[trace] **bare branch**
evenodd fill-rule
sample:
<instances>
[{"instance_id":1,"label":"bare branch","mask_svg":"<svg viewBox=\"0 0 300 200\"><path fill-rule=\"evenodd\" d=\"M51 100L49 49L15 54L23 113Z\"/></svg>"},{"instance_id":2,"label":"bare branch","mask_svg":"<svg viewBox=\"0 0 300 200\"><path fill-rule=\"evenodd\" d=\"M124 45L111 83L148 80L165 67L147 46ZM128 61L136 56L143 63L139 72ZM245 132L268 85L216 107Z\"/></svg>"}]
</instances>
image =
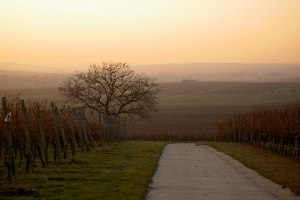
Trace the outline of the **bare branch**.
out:
<instances>
[{"instance_id":1,"label":"bare branch","mask_svg":"<svg viewBox=\"0 0 300 200\"><path fill-rule=\"evenodd\" d=\"M132 116L135 115L142 117L147 116L149 112L155 111L158 100L156 96L159 90L159 84L149 77L137 74L131 69L127 63L119 63L105 62L100 65L94 64L89 66L88 72L84 73L82 72L78 72L74 74L59 87L60 94L66 97L66 101L70 103L82 104L83 105L93 109L100 113L113 114L117 115L124 114Z\"/></svg>"}]
</instances>

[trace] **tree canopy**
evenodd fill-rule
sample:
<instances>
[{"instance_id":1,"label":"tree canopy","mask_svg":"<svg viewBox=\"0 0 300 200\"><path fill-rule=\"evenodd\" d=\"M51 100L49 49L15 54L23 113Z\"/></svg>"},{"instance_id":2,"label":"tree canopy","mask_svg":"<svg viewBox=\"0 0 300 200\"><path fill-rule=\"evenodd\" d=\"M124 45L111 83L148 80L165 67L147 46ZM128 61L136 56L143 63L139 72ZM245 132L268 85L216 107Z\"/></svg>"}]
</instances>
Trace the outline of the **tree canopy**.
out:
<instances>
[{"instance_id":1,"label":"tree canopy","mask_svg":"<svg viewBox=\"0 0 300 200\"><path fill-rule=\"evenodd\" d=\"M156 83L154 79L145 75L138 74L133 70L130 67L127 63L111 62L104 62L99 65L96 64L90 65L87 72L76 72L68 79L63 82L59 88L59 93L65 97L67 103L79 104L90 108L100 113L119 115L124 114L131 116L135 116L146 117L151 111L155 111L158 101L157 94L160 88L158 83Z\"/></svg>"}]
</instances>

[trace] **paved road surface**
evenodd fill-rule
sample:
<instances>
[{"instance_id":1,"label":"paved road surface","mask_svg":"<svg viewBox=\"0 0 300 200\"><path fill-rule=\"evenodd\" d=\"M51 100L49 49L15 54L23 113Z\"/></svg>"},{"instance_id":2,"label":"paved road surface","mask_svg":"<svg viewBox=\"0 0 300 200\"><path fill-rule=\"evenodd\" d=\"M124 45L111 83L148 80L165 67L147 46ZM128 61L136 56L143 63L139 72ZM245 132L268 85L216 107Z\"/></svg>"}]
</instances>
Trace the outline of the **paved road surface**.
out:
<instances>
[{"instance_id":1,"label":"paved road surface","mask_svg":"<svg viewBox=\"0 0 300 200\"><path fill-rule=\"evenodd\" d=\"M154 176L152 184L149 187L151 188L146 198L148 200L275 200L277 198L259 186L252 180L227 162L217 154L210 150L210 147L204 146L196 146L195 144L185 143L173 144L167 145L160 159L157 171Z\"/></svg>"}]
</instances>

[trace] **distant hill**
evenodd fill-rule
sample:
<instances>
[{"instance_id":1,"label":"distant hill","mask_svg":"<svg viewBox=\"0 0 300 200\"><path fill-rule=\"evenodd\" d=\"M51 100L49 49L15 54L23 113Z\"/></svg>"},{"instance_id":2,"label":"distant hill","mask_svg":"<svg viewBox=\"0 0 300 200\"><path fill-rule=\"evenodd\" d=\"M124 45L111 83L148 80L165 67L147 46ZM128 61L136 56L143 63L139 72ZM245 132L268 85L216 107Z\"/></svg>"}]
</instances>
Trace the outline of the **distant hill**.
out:
<instances>
[{"instance_id":1,"label":"distant hill","mask_svg":"<svg viewBox=\"0 0 300 200\"><path fill-rule=\"evenodd\" d=\"M163 82L176 81L187 80L210 81L224 81L247 82L287 82L300 81L300 64L251 64L229 63L184 63L182 64L164 64L142 65L135 66L136 69L141 72L152 75L154 77Z\"/></svg>"},{"instance_id":2,"label":"distant hill","mask_svg":"<svg viewBox=\"0 0 300 200\"><path fill-rule=\"evenodd\" d=\"M164 64L142 65L134 65L133 67L137 72L144 73L153 77L160 82L169 82L189 80L204 82L205 81L246 82L300 82L300 64L250 64L228 63L185 63L181 64ZM22 65L11 63L6 63L0 62L0 88L31 88L52 87L56 87L61 84L61 82L71 74L66 73L52 73L30 72L30 69L35 67L31 66ZM14 69L22 68L29 71L18 71Z\"/></svg>"},{"instance_id":3,"label":"distant hill","mask_svg":"<svg viewBox=\"0 0 300 200\"><path fill-rule=\"evenodd\" d=\"M0 70L0 88L39 88L52 87L56 87L61 84L63 80L67 78L69 76L68 74L54 73L44 73L30 72L14 71L4 70Z\"/></svg>"},{"instance_id":4,"label":"distant hill","mask_svg":"<svg viewBox=\"0 0 300 200\"><path fill-rule=\"evenodd\" d=\"M40 77L45 76L64 76L69 74L65 73L46 73L40 72L24 71L20 71L8 70L4 70L0 69L0 76L9 76L7 77L18 76L25 77L32 76L36 76Z\"/></svg>"},{"instance_id":5,"label":"distant hill","mask_svg":"<svg viewBox=\"0 0 300 200\"><path fill-rule=\"evenodd\" d=\"M0 62L0 71L4 71L17 72L28 74L29 73L35 73L56 72L54 67L45 66L31 65L22 64L9 62ZM21 71L18 69L27 69Z\"/></svg>"}]
</instances>

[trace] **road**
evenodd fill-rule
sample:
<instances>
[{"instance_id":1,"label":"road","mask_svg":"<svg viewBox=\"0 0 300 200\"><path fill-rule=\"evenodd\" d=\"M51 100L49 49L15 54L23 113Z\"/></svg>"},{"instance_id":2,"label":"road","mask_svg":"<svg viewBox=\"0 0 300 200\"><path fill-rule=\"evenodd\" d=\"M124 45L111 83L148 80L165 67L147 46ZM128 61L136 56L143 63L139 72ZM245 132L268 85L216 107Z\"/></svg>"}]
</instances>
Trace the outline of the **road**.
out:
<instances>
[{"instance_id":1,"label":"road","mask_svg":"<svg viewBox=\"0 0 300 200\"><path fill-rule=\"evenodd\" d=\"M160 100L163 100L172 99L184 97L190 95L204 94L205 92L209 92L221 90L227 88L234 87L241 84L237 83L235 84L233 84L225 86L214 88L206 90L195 91L193 92L187 93L171 96L160 98Z\"/></svg>"},{"instance_id":2,"label":"road","mask_svg":"<svg viewBox=\"0 0 300 200\"><path fill-rule=\"evenodd\" d=\"M278 185L272 188L268 188L268 181L272 184L275 184L268 180L267 181L261 181L262 177L257 174L258 178L256 182L252 177L253 175L246 174L249 169L247 168L244 174L244 171L237 168L245 168L241 164L237 167L224 158L223 154L207 146L199 146L189 143L181 143L179 144L171 144L167 145L160 159L157 171L156 172L149 187L150 189L146 197L147 200L265 200L288 199L298 199L298 197L292 198L290 193L286 191L278 195L276 194ZM260 187L258 182L261 182Z\"/></svg>"}]
</instances>

